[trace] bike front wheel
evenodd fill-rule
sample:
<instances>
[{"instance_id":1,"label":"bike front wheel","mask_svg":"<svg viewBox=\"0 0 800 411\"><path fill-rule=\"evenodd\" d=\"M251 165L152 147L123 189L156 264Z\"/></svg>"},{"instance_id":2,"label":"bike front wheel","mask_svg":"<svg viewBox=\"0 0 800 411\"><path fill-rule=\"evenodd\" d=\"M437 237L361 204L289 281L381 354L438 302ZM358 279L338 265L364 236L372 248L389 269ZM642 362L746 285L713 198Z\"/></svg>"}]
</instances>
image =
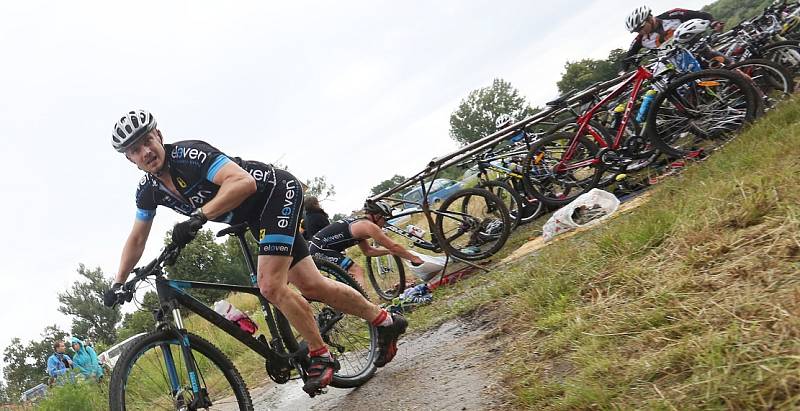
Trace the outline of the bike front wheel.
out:
<instances>
[{"instance_id":1,"label":"bike front wheel","mask_svg":"<svg viewBox=\"0 0 800 411\"><path fill-rule=\"evenodd\" d=\"M386 301L390 301L402 294L405 289L405 272L403 263L399 257L391 255L386 255L377 257L366 257L365 260L369 281L375 290L378 297Z\"/></svg>"},{"instance_id":2,"label":"bike front wheel","mask_svg":"<svg viewBox=\"0 0 800 411\"><path fill-rule=\"evenodd\" d=\"M500 198L486 190L478 188L462 189L447 198L436 212L435 229L436 238L443 250L450 255L463 260L473 261L487 258L499 251L505 243L510 234L511 222L508 210Z\"/></svg>"},{"instance_id":3,"label":"bike front wheel","mask_svg":"<svg viewBox=\"0 0 800 411\"><path fill-rule=\"evenodd\" d=\"M228 357L212 344L201 337L190 333L186 334L191 348L191 358L187 358L180 343L181 338L176 330L161 330L142 336L127 350L121 356L112 374L109 392L109 406L112 411L133 410L174 409L228 409L253 410L252 401L244 381L238 371ZM187 364L193 363L197 373L190 373ZM203 396L211 403L201 403Z\"/></svg>"}]
</instances>

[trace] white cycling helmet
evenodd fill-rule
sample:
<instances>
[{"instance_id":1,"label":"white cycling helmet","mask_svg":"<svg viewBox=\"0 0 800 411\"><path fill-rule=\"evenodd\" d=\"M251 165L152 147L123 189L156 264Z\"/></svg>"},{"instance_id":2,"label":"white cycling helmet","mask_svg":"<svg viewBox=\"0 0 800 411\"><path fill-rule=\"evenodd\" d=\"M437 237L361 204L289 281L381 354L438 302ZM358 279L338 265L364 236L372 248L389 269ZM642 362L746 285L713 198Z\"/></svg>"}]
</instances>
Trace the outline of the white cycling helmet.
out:
<instances>
[{"instance_id":1,"label":"white cycling helmet","mask_svg":"<svg viewBox=\"0 0 800 411\"><path fill-rule=\"evenodd\" d=\"M702 19L691 19L684 22L677 27L673 34L674 42L681 44L685 44L690 43L703 34L710 27L711 23L710 21Z\"/></svg>"},{"instance_id":2,"label":"white cycling helmet","mask_svg":"<svg viewBox=\"0 0 800 411\"><path fill-rule=\"evenodd\" d=\"M640 6L633 11L626 19L626 27L630 32L634 33L638 32L643 23L652 15L652 10L647 6Z\"/></svg>"},{"instance_id":3,"label":"white cycling helmet","mask_svg":"<svg viewBox=\"0 0 800 411\"><path fill-rule=\"evenodd\" d=\"M138 141L142 137L151 131L156 128L157 123L154 117L149 111L140 109L130 111L124 115L115 123L112 134L112 145L117 151L122 153Z\"/></svg>"},{"instance_id":4,"label":"white cycling helmet","mask_svg":"<svg viewBox=\"0 0 800 411\"><path fill-rule=\"evenodd\" d=\"M502 114L496 118L496 127L497 129L501 129L511 124L515 121L513 117L507 114Z\"/></svg>"}]
</instances>

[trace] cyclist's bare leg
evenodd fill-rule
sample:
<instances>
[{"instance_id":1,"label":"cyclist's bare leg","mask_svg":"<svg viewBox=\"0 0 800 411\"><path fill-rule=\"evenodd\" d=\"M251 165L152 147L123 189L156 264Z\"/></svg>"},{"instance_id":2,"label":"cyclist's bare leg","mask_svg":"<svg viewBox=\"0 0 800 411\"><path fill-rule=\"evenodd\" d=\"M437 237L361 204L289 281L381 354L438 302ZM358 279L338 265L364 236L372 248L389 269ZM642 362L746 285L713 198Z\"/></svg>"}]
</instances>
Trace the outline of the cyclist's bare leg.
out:
<instances>
[{"instance_id":1,"label":"cyclist's bare leg","mask_svg":"<svg viewBox=\"0 0 800 411\"><path fill-rule=\"evenodd\" d=\"M297 287L304 296L310 299L322 302L342 312L357 316L370 322L376 319L382 311L378 306L370 302L357 291L343 283L327 278L320 274L311 257L306 257L289 270L289 281Z\"/></svg>"},{"instance_id":2,"label":"cyclist's bare leg","mask_svg":"<svg viewBox=\"0 0 800 411\"><path fill-rule=\"evenodd\" d=\"M348 270L348 273L359 283L357 284L361 285L363 289L365 284L364 281L364 271L362 267L357 264L358 263L353 262L353 263Z\"/></svg>"},{"instance_id":3,"label":"cyclist's bare leg","mask_svg":"<svg viewBox=\"0 0 800 411\"><path fill-rule=\"evenodd\" d=\"M317 350L325 346L321 337L311 309L307 301L299 294L288 287L287 281L289 277L289 267L292 260L292 256L258 255L258 283L261 294L279 309L306 341L311 351ZM305 260L312 260L308 256ZM297 268L297 264L293 269Z\"/></svg>"}]
</instances>

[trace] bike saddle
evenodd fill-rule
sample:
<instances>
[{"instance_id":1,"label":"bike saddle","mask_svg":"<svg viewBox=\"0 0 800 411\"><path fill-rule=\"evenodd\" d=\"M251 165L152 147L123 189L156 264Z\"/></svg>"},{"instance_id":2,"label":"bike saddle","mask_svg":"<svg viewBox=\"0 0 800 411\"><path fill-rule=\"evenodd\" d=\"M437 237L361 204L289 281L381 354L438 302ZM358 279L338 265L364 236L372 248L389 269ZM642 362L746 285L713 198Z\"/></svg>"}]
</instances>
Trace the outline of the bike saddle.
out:
<instances>
[{"instance_id":1,"label":"bike saddle","mask_svg":"<svg viewBox=\"0 0 800 411\"><path fill-rule=\"evenodd\" d=\"M216 235L216 237L221 237L225 235L232 234L236 235L245 233L248 228L248 224L246 222L233 225L220 231Z\"/></svg>"}]
</instances>

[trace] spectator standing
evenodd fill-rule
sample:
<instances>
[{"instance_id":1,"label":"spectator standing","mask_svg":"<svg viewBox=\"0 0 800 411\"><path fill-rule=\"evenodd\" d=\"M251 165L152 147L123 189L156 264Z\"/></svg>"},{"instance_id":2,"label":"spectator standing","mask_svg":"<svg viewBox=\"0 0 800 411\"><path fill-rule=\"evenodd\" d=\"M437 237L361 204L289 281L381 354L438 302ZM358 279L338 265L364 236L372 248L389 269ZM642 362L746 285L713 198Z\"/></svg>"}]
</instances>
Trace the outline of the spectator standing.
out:
<instances>
[{"instance_id":1,"label":"spectator standing","mask_svg":"<svg viewBox=\"0 0 800 411\"><path fill-rule=\"evenodd\" d=\"M305 213L303 223L304 221L304 228L303 235L306 240L310 240L316 233L330 224L329 217L327 213L322 209L317 198L313 196L310 196L305 199L304 204Z\"/></svg>"},{"instance_id":2,"label":"spectator standing","mask_svg":"<svg viewBox=\"0 0 800 411\"><path fill-rule=\"evenodd\" d=\"M73 362L69 355L65 354L66 348L65 343L60 340L54 341L54 353L47 359L47 372L50 377L51 384L54 382L62 385L66 379L67 374L71 382L75 382L70 372L73 366Z\"/></svg>"},{"instance_id":3,"label":"spectator standing","mask_svg":"<svg viewBox=\"0 0 800 411\"><path fill-rule=\"evenodd\" d=\"M93 348L85 345L78 337L72 337L71 341L72 347L75 352L73 363L76 370L81 373L82 376L87 379L100 380L103 376L103 371L99 364L97 355Z\"/></svg>"}]
</instances>

